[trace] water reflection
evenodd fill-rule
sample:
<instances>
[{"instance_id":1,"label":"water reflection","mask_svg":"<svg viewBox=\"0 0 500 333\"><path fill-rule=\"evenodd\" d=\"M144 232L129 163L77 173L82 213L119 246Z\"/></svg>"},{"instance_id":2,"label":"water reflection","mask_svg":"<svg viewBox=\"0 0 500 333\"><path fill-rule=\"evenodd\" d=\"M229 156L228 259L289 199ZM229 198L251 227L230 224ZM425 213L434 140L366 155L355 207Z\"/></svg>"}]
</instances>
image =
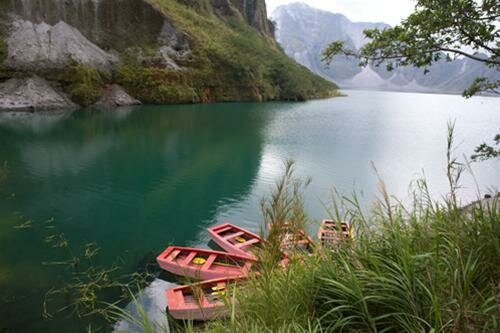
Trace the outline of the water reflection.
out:
<instances>
[{"instance_id":1,"label":"water reflection","mask_svg":"<svg viewBox=\"0 0 500 333\"><path fill-rule=\"evenodd\" d=\"M37 134L40 134L51 130L55 125L71 116L72 111L58 111L56 112L38 112L34 113L22 112L0 112L0 127L9 128L22 132L29 132Z\"/></svg>"}]
</instances>

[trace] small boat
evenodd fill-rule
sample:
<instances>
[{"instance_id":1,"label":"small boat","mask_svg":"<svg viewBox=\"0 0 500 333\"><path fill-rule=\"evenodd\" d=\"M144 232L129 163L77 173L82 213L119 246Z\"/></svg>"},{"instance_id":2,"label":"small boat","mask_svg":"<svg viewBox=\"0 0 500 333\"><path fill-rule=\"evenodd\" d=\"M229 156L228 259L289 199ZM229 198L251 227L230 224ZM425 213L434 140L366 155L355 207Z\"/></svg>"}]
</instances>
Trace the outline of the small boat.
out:
<instances>
[{"instance_id":1,"label":"small boat","mask_svg":"<svg viewBox=\"0 0 500 333\"><path fill-rule=\"evenodd\" d=\"M350 225L346 222L339 222L331 220L323 220L319 228L318 233L318 238L320 241L322 246L328 247L332 247L337 245L340 241L352 239L352 234ZM339 232L339 226L341 230Z\"/></svg>"},{"instance_id":2,"label":"small boat","mask_svg":"<svg viewBox=\"0 0 500 333\"><path fill-rule=\"evenodd\" d=\"M257 259L255 255L251 251L262 243L261 237L244 229L229 223L224 223L208 228L209 235L214 242L227 252L248 257L253 259Z\"/></svg>"},{"instance_id":3,"label":"small boat","mask_svg":"<svg viewBox=\"0 0 500 333\"><path fill-rule=\"evenodd\" d=\"M207 280L235 276L243 276L248 274L255 261L247 256L241 256L224 252L201 249L170 246L158 256L156 260L161 268L174 274L201 280Z\"/></svg>"},{"instance_id":4,"label":"small boat","mask_svg":"<svg viewBox=\"0 0 500 333\"><path fill-rule=\"evenodd\" d=\"M310 254L314 253L314 242L303 230L299 230L295 232L289 232L285 233L281 243L281 250L289 255L293 253L305 253Z\"/></svg>"},{"instance_id":5,"label":"small boat","mask_svg":"<svg viewBox=\"0 0 500 333\"><path fill-rule=\"evenodd\" d=\"M280 248L285 254L289 256L293 253L306 253L310 254L314 253L314 242L311 237L306 234L304 230L301 229L295 230L288 224L286 223L282 225L283 230L283 234L281 236L281 241ZM274 227L270 223L267 228L270 230Z\"/></svg>"},{"instance_id":6,"label":"small boat","mask_svg":"<svg viewBox=\"0 0 500 333\"><path fill-rule=\"evenodd\" d=\"M226 302L231 298L225 295L230 292L232 288L245 279L240 277L216 279L200 282L192 285L188 285L167 289L166 294L168 305L168 310L171 316L176 319L201 321L213 319L217 317L223 317L227 315L227 311Z\"/></svg>"}]
</instances>

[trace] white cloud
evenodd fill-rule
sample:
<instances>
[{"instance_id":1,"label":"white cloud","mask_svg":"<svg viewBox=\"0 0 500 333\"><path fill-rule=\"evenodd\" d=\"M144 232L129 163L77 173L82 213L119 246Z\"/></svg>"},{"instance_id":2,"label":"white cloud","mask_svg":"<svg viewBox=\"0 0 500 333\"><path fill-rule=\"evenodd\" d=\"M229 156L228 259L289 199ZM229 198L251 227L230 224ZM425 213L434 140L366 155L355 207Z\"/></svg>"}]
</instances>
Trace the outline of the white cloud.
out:
<instances>
[{"instance_id":1,"label":"white cloud","mask_svg":"<svg viewBox=\"0 0 500 333\"><path fill-rule=\"evenodd\" d=\"M412 11L416 3L416 0L302 0L302 2L314 7L337 13L343 14L353 21L384 22L393 25L399 23L402 19L407 17ZM289 3L296 2L298 0L266 0L269 15L277 6Z\"/></svg>"}]
</instances>

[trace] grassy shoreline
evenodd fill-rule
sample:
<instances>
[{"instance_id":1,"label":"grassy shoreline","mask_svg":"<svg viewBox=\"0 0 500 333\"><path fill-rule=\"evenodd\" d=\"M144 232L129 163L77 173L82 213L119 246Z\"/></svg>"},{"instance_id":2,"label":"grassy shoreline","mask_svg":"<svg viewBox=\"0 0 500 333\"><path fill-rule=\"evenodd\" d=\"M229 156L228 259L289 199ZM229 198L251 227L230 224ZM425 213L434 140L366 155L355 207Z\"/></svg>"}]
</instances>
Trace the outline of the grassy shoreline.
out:
<instances>
[{"instance_id":1,"label":"grassy shoreline","mask_svg":"<svg viewBox=\"0 0 500 333\"><path fill-rule=\"evenodd\" d=\"M349 214L356 229L356 241L343 243L337 251L316 257L305 258L303 262L294 262L285 270L275 270L261 278L252 280L252 287L238 294L240 308L232 320L217 321L208 325L209 332L335 332L339 331L380 332L491 332L499 330L498 321L500 314L500 267L500 216L497 197L490 208L476 206L469 212L465 213L451 201L443 204L416 201L415 212L410 212L399 204L391 204L390 208L382 202L377 203L373 216L366 220L358 211L352 210Z\"/></svg>"}]
</instances>

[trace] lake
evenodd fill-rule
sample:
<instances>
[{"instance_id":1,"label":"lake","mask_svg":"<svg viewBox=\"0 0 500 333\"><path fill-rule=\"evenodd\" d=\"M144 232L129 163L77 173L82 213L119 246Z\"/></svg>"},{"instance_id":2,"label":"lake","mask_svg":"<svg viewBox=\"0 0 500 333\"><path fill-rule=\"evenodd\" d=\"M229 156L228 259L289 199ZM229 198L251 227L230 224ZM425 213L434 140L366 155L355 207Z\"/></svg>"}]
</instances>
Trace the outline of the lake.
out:
<instances>
[{"instance_id":1,"label":"lake","mask_svg":"<svg viewBox=\"0 0 500 333\"><path fill-rule=\"evenodd\" d=\"M169 244L207 246L205 227L227 220L257 232L261 226L259 202L281 175L284 159L291 158L296 161L296 176L313 179L306 193L306 209L317 221L326 215L322 205L328 203L333 187L345 195L357 190L367 208L377 192L377 179L370 164L374 163L390 192L405 200L409 199L409 184L425 174L434 198L439 199L448 192L446 174L446 146L447 122L456 121L456 157L471 156L475 146L486 140L490 142L500 130L500 98L478 97L467 100L460 96L366 91L346 91L347 97L296 103L231 103L227 104L131 107L105 111L90 110L50 114L0 114L0 161L7 171L7 177L0 185L0 332L18 332L86 330L72 319L42 320L43 294L53 286L61 283L65 275L61 267L42 264L57 257L57 249L50 248L45 241L54 226L65 235L74 249L80 249L87 243L95 242L100 248L99 263L108 264L120 257L126 270L133 272ZM459 197L464 203L477 197L477 188L483 193L500 189L500 162L496 160L472 164L475 179L468 174L464 175Z\"/></svg>"}]
</instances>

